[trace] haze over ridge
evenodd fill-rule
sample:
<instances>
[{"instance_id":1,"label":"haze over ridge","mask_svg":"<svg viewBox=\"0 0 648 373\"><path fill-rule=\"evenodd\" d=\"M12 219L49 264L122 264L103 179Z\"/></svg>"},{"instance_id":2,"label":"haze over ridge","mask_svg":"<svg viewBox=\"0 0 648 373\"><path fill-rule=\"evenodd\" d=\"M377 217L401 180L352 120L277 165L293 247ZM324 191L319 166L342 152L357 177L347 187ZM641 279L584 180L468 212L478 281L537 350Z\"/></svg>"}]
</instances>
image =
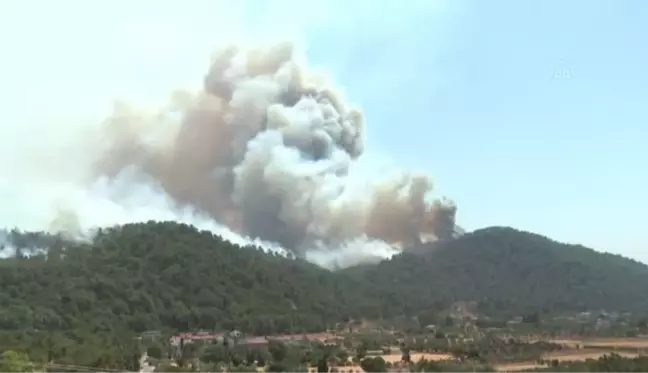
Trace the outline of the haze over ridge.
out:
<instances>
[{"instance_id":1,"label":"haze over ridge","mask_svg":"<svg viewBox=\"0 0 648 373\"><path fill-rule=\"evenodd\" d=\"M308 71L295 46L299 46L299 24L281 37L298 41L254 47L246 40L227 45L214 56L201 90L178 91L172 94L172 103L155 110L141 110L119 101L101 125L81 123L54 128L51 123L42 128L33 122L28 130L12 128L7 134L13 144L22 147L23 153L13 153L4 170L10 177L2 186L15 202L15 210L4 212L3 223L27 229L62 230L84 232L96 226L150 219L171 219L185 221L234 237L238 234L266 241L265 246L278 250L275 243L297 254L321 263L334 258L338 265L388 256L395 252L394 245L406 246L418 241L421 232L429 239L451 234L454 226L455 205L447 199L430 199L432 184L428 176L397 171L374 180L352 170L362 165L354 161L364 152L364 123L361 112L352 108L321 73ZM179 34L168 33L172 40L181 43ZM70 99L83 98L82 92L76 92ZM227 26L216 24L217 28L228 31ZM33 132L41 132L43 136L33 137ZM277 34L270 40L281 40Z\"/></svg>"},{"instance_id":2,"label":"haze over ridge","mask_svg":"<svg viewBox=\"0 0 648 373\"><path fill-rule=\"evenodd\" d=\"M97 124L110 115L114 98L154 111L162 107L173 89L199 90L212 47L239 40L283 40L285 35L297 35L306 42L308 61L327 68L355 104L360 104L370 128L358 171L381 175L384 170L373 161L386 155L402 164L432 173L439 189L460 205L459 223L469 230L492 225L509 225L555 238L646 260L646 240L640 212L648 208L642 191L647 182L643 164L647 156L643 142L648 114L645 110L648 56L642 47L648 31L645 20L648 8L643 1L587 1L527 3L505 0L484 3L461 1L419 1L382 3L327 1L315 5L283 0L271 7L264 0L235 2L195 1L181 4L121 1L87 3L69 0L50 4L37 1L2 1L0 36L4 50L0 71L3 102L1 133L3 140L25 135L30 144L4 143L3 160L38 157L53 163L53 158L37 154L37 149L63 143L77 128ZM8 225L37 226L48 225L26 212L51 204L50 192L33 183L14 184L3 213L11 217ZM106 215L124 217L125 213L110 212ZM378 80L388 93L375 88Z\"/></svg>"}]
</instances>

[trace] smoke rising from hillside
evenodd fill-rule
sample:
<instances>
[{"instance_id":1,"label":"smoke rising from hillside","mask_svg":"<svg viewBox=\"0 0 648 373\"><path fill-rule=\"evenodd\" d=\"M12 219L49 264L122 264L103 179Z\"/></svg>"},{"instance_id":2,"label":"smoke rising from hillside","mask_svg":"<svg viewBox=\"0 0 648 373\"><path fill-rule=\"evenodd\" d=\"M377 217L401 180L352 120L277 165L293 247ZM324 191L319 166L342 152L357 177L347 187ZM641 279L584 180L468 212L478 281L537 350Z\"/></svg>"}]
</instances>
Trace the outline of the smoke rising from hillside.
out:
<instances>
[{"instance_id":1,"label":"smoke rising from hillside","mask_svg":"<svg viewBox=\"0 0 648 373\"><path fill-rule=\"evenodd\" d=\"M109 141L100 159L92 166L98 177L115 177L129 167L136 167L156 180L162 189L177 202L207 214L237 233L277 243L301 256L313 248L338 247L346 242L366 237L406 246L415 243L421 234L431 238L449 236L454 228L456 206L446 199L429 200L433 185L429 176L403 173L399 177L376 181L356 180L352 171L353 163L363 154L365 127L362 113L349 105L325 77L309 71L288 42L266 48L242 49L232 45L216 53L205 77L203 91L196 94L178 92L173 95L172 108L181 126L159 116L146 116L126 106L118 106L103 128Z\"/></svg>"},{"instance_id":2,"label":"smoke rising from hillside","mask_svg":"<svg viewBox=\"0 0 648 373\"><path fill-rule=\"evenodd\" d=\"M5 143L2 148L0 190L8 202L0 212L0 222L4 227L67 233L83 238L96 227L150 220L176 220L212 231L238 244L253 243L275 251L289 251L325 266L344 266L393 255L394 244L403 247L416 243L422 236L428 239L449 236L454 228L456 208L452 202L432 195L433 183L427 175L398 172L379 179L368 179L357 169L364 150L365 125L362 113L351 105L324 75L311 71L291 44L285 43L266 48L227 47L216 53L205 75L203 89L198 92L174 92L168 106L152 113L124 103L117 103L111 114L100 126L47 123L0 128Z\"/></svg>"}]
</instances>

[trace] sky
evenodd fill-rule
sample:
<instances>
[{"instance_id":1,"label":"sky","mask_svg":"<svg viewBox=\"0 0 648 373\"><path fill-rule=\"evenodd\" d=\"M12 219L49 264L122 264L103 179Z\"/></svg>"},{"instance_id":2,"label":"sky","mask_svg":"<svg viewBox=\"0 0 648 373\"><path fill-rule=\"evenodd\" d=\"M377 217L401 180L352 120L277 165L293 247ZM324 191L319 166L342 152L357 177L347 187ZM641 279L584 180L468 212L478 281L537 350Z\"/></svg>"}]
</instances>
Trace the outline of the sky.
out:
<instances>
[{"instance_id":1,"label":"sky","mask_svg":"<svg viewBox=\"0 0 648 373\"><path fill-rule=\"evenodd\" d=\"M344 89L347 97L362 107L367 119L367 152L369 157L384 158L433 175L441 192L458 202L458 223L469 230L494 225L508 225L648 262L648 236L643 228L644 211L648 211L648 146L643 146L648 138L648 3L641 1L574 0L570 1L490 0L425 0L341 1L247 0L238 2L213 0L153 1L64 1L0 0L0 44L3 50L0 66L0 96L4 107L0 115L2 131L28 131L20 122L42 121L56 128L72 121L101 120L115 98L157 105L175 88L198 88L213 47L231 40L295 38L304 45L310 64L324 68Z\"/></svg>"}]
</instances>

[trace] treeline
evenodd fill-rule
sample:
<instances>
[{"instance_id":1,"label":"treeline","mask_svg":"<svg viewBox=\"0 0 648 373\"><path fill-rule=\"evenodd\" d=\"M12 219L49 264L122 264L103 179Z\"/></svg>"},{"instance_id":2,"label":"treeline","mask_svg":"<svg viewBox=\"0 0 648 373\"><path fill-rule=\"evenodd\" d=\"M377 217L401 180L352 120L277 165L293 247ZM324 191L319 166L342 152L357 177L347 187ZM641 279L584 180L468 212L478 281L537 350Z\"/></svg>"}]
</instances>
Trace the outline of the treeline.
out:
<instances>
[{"instance_id":1,"label":"treeline","mask_svg":"<svg viewBox=\"0 0 648 373\"><path fill-rule=\"evenodd\" d=\"M92 244L70 244L46 255L39 254L0 261L0 300L4 306L0 311L0 330L76 330L87 327L93 332L112 331L119 328L136 332L154 329L185 331L198 329L215 330L240 330L256 334L269 334L293 330L297 332L319 331L336 322L363 314L372 316L370 310L378 308L380 301L361 296L364 284L351 284L352 280L343 275L338 275L301 260L288 260L278 255L233 245L207 232L199 232L190 226L171 223L151 223L130 225L100 231Z\"/></svg>"},{"instance_id":2,"label":"treeline","mask_svg":"<svg viewBox=\"0 0 648 373\"><path fill-rule=\"evenodd\" d=\"M380 311L380 300L364 296L363 290L366 285L300 260L290 260L252 248L233 245L212 234L183 224L151 222L101 230L90 243L71 243L59 237L13 234L12 245L17 246L19 255L0 262L0 351L10 350L28 354L31 361L41 365L52 363L99 367L108 369L132 366L139 351L136 338L141 331L160 330L166 336L178 331L203 330L238 330L251 334L265 335L279 333L321 331L337 322L364 315L375 317ZM38 249L44 240L58 243L47 252Z\"/></svg>"},{"instance_id":3,"label":"treeline","mask_svg":"<svg viewBox=\"0 0 648 373\"><path fill-rule=\"evenodd\" d=\"M597 359L589 359L582 361L563 361L553 360L545 363L543 367L532 369L522 370L529 372L644 372L648 371L648 356L641 356L632 358L628 357L624 357L617 354L612 354L603 356ZM425 372L438 372L497 371L496 366L491 364L480 364L470 360L455 361L433 362L424 360L410 365L410 371Z\"/></svg>"},{"instance_id":4,"label":"treeline","mask_svg":"<svg viewBox=\"0 0 648 373\"><path fill-rule=\"evenodd\" d=\"M388 362L380 355L369 355L366 344L348 340L341 344L332 345L315 342L297 343L286 343L274 340L261 347L250 347L243 345L218 342L214 343L191 343L175 348L151 343L147 349L150 362L159 371L189 372L194 371L220 371L247 372L262 369L269 372L305 372L312 368L316 368L318 372L330 372L354 370L360 365L365 372L384 372L392 370L418 372L488 372L497 371L497 365L506 362L500 359L489 361L478 354L474 355L455 354L456 359L440 360L413 359L415 352L402 344L399 360ZM583 361L562 361L555 360L545 361L539 356L535 357L520 355L519 351L508 351L515 361L535 361L543 363L545 367L528 370L537 372L550 371L575 372L640 372L648 369L648 357L627 358L614 354ZM552 351L551 346L510 342L508 344L542 353Z\"/></svg>"},{"instance_id":5,"label":"treeline","mask_svg":"<svg viewBox=\"0 0 648 373\"><path fill-rule=\"evenodd\" d=\"M556 360L550 362L548 367L540 369L534 371L541 372L545 371L556 372L644 372L648 371L648 356L641 356L633 358L623 357L617 354L603 356L598 359L590 359L583 361L578 361L560 362Z\"/></svg>"},{"instance_id":6,"label":"treeline","mask_svg":"<svg viewBox=\"0 0 648 373\"><path fill-rule=\"evenodd\" d=\"M27 352L34 362L60 362L108 368L133 365L134 335L147 330L159 330L166 334L192 330L236 330L257 335L319 331L350 320L404 317L438 313L457 301L474 300L485 310L502 314L523 314L553 310L598 308L635 310L647 306L648 272L646 266L626 259L557 243L539 236L503 228L486 229L440 245L423 254L402 254L379 264L332 272L298 259L289 259L251 247L238 247L212 234L183 224L148 222L99 230L91 243L73 243L59 236L12 231L2 237L18 254L0 262L0 351Z\"/></svg>"},{"instance_id":7,"label":"treeline","mask_svg":"<svg viewBox=\"0 0 648 373\"><path fill-rule=\"evenodd\" d=\"M225 343L190 343L176 349L153 344L147 350L150 362L156 367L156 371L245 371L249 372L261 369L271 372L304 372L316 367L319 372L356 370L358 365L366 372L384 372L391 370L422 372L447 372L494 371L494 364L498 362L485 359L486 354L480 356L480 350L468 345L451 349L455 359L433 361L419 358L416 351L403 344L400 351L396 353L388 348L383 354L400 355L400 360L394 361L391 357L389 362L368 347L376 341L370 344L354 339L348 339L341 343L332 345L315 342L297 343L286 343L272 340L264 347L249 347L245 345ZM502 354L510 353L517 359L540 359L541 355L550 350L545 346L510 342L522 349L511 351L497 351ZM524 353L525 348L533 352L532 356Z\"/></svg>"},{"instance_id":8,"label":"treeline","mask_svg":"<svg viewBox=\"0 0 648 373\"><path fill-rule=\"evenodd\" d=\"M386 295L400 303L392 302L392 307L432 309L459 301L477 301L480 313L487 314L517 316L537 312L602 310L627 311L644 313L648 306L648 299L644 295L648 290L648 265L616 255L600 253L582 246L562 244L542 236L509 228L495 227L475 231L458 239L438 244L428 244L427 249L417 248L418 255L402 254L388 261L362 267L362 278L384 291Z\"/></svg>"}]
</instances>

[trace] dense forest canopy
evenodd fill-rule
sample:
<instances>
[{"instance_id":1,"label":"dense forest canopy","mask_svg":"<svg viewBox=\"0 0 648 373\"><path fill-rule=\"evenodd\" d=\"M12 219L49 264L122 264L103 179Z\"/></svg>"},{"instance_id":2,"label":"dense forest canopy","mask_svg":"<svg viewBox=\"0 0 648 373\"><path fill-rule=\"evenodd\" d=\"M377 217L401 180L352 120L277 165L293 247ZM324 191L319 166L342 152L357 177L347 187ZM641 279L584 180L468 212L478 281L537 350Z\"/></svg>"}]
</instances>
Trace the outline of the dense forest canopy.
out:
<instances>
[{"instance_id":1,"label":"dense forest canopy","mask_svg":"<svg viewBox=\"0 0 648 373\"><path fill-rule=\"evenodd\" d=\"M59 236L12 231L5 234L5 241L12 243L17 255L0 260L0 348L22 346L31 354L56 354L45 347L54 339L78 346L107 344L122 349L128 335L148 330L181 331L200 329L215 330L239 330L250 334L267 335L276 333L318 331L350 319L371 319L417 315L426 311L448 307L456 301L475 301L485 310L514 314L568 310L599 309L636 311L648 307L648 267L630 259L552 241L544 237L507 228L488 228L467 234L460 238L406 252L375 265L365 265L338 271L329 271L300 259L288 258L254 248L234 245L207 231L199 231L192 226L168 222L147 222L98 230L92 242L70 242ZM80 349L78 355L89 356Z\"/></svg>"},{"instance_id":2,"label":"dense forest canopy","mask_svg":"<svg viewBox=\"0 0 648 373\"><path fill-rule=\"evenodd\" d=\"M644 295L648 289L648 265L616 255L603 253L578 245L563 244L539 235L503 227L493 227L479 230L447 242L426 244L410 250L417 255L403 254L374 266L362 267L363 280L385 289L402 290L408 289L410 297L402 293L399 298L403 307L412 306L417 309L428 308L441 301L447 304L456 301L479 301L483 307L513 313L527 310L582 311L588 309L601 309L623 311L644 311L648 306L648 299Z\"/></svg>"}]
</instances>

